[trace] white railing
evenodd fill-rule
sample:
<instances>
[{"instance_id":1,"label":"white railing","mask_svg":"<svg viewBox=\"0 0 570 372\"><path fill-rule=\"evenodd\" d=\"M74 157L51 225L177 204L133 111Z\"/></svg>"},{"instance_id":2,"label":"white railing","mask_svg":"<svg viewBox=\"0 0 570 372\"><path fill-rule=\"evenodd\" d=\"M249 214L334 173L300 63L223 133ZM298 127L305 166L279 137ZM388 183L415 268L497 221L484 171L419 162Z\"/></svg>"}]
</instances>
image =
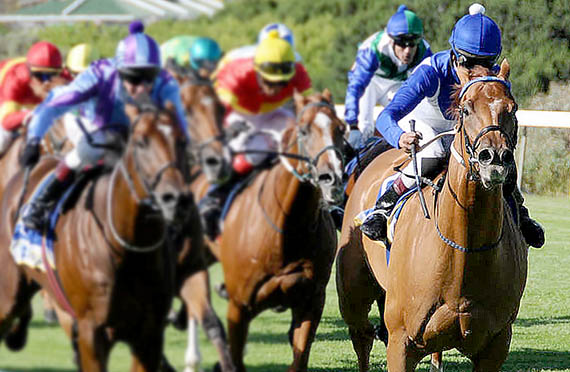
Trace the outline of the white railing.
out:
<instances>
[{"instance_id":1,"label":"white railing","mask_svg":"<svg viewBox=\"0 0 570 372\"><path fill-rule=\"evenodd\" d=\"M521 110L518 110L516 115L517 117L519 126L524 127L522 131L519 132L520 136L516 155L517 161L518 174L517 183L520 189L522 182L523 172L527 138L526 131L526 127L543 128L553 128L570 129L570 112L558 111ZM340 118L344 118L344 105L335 105L337 114ZM377 106L374 111L374 117L378 116L383 107Z\"/></svg>"}]
</instances>

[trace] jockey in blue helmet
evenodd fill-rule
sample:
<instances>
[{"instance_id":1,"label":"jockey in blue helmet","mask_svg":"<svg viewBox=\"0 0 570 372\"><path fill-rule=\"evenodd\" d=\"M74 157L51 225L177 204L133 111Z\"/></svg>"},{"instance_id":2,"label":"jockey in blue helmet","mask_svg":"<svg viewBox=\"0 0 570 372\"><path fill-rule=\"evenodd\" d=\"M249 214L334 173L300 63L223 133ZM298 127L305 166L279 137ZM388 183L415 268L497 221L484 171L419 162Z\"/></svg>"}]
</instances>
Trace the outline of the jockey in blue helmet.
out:
<instances>
[{"instance_id":1,"label":"jockey in blue helmet","mask_svg":"<svg viewBox=\"0 0 570 372\"><path fill-rule=\"evenodd\" d=\"M485 8L479 4L473 4L470 8L470 14L464 16L455 24L449 41L451 49L437 53L423 61L398 91L391 102L387 105L376 120L376 128L392 146L410 152L412 145L421 145L431 140L438 134L453 129L455 122L449 109L452 102L452 93L455 85L460 83L456 70L460 66L470 69L477 65L485 67L498 72L499 68L495 63L502 50L500 29L494 21L484 14ZM414 172L411 164L402 170L401 174L376 202L375 211L366 218L360 228L365 235L374 240L382 240L386 238L386 222L396 202L403 193L415 186ZM428 178L440 172L442 162L447 162L452 136L443 136L417 154L419 175ZM522 205L523 199L516 185L508 185L514 188L513 197L519 206L521 230L528 244L537 248L544 244L544 232L541 226L530 218L527 209ZM410 131L409 121L412 117L416 122L416 131Z\"/></svg>"},{"instance_id":2,"label":"jockey in blue helmet","mask_svg":"<svg viewBox=\"0 0 570 372\"><path fill-rule=\"evenodd\" d=\"M356 149L365 144L368 139L374 135L374 122L373 113L374 107L378 104L385 107L390 101L395 93L412 72L415 67L425 58L431 56L432 52L428 43L423 37L423 25L419 17L405 6L401 5L395 14L391 16L385 29L371 35L359 46L355 61L348 74L348 83L345 99L345 120L351 129L348 140L352 147Z\"/></svg>"},{"instance_id":3,"label":"jockey in blue helmet","mask_svg":"<svg viewBox=\"0 0 570 372\"><path fill-rule=\"evenodd\" d=\"M223 54L221 48L215 40L205 37L199 37L194 42L190 48L190 67L199 77L206 79L210 77L210 75L215 69Z\"/></svg>"},{"instance_id":4,"label":"jockey in blue helmet","mask_svg":"<svg viewBox=\"0 0 570 372\"><path fill-rule=\"evenodd\" d=\"M178 122L182 131L189 141L185 112L180 97L178 83L165 71L160 69L160 51L156 41L144 33L144 26L139 21L130 25L130 34L118 44L115 59L102 59L94 62L69 85L53 90L51 94L35 111L28 128L26 146L20 158L22 166L30 167L37 163L40 153L39 146L42 139L56 119L69 111L80 108L89 125L86 129L94 143L116 147L122 143L130 123L125 110L125 104L140 94L148 94L159 107L164 107L167 101L172 102L176 109ZM41 231L50 209L72 181L79 170L106 158L107 147L93 146L83 134L74 148L63 158L37 195L24 211L22 217L24 224L29 228Z\"/></svg>"}]
</instances>

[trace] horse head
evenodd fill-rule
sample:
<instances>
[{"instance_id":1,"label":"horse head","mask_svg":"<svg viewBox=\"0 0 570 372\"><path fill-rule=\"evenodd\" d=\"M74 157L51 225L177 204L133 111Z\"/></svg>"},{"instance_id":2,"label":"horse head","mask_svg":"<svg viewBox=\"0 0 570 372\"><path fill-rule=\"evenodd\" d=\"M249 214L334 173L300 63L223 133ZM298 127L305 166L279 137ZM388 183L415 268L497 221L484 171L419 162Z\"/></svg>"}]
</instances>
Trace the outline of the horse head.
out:
<instances>
[{"instance_id":1,"label":"horse head","mask_svg":"<svg viewBox=\"0 0 570 372\"><path fill-rule=\"evenodd\" d=\"M222 128L222 124L224 115L224 107L219 99L210 81L194 81L187 78L181 85L181 98L187 113L190 126L189 130L195 143L197 151L197 157L208 182L220 182L228 178L231 174L231 154L227 146L224 146L224 132Z\"/></svg>"},{"instance_id":2,"label":"horse head","mask_svg":"<svg viewBox=\"0 0 570 372\"><path fill-rule=\"evenodd\" d=\"M344 124L337 116L330 91L326 89L321 93L316 93L306 97L295 92L294 98L297 114L296 137L299 154L308 157L306 165L311 176L311 181L320 188L325 202L332 204L338 204L342 201L343 195L342 175L343 171L343 158L342 154L343 138L346 128Z\"/></svg>"},{"instance_id":3,"label":"horse head","mask_svg":"<svg viewBox=\"0 0 570 372\"><path fill-rule=\"evenodd\" d=\"M456 157L459 152L461 158L460 162L469 168L468 175L471 180L480 180L485 189L491 189L505 182L509 173L515 170L514 150L516 145L517 127L516 111L517 105L511 93L508 79L510 71L509 62L505 59L502 63L499 73L495 76L489 69L477 66L470 71L460 67L457 72L461 82L460 90L456 91L454 108L459 120L459 125L454 146L461 142L462 149L451 148L452 152Z\"/></svg>"},{"instance_id":4,"label":"horse head","mask_svg":"<svg viewBox=\"0 0 570 372\"><path fill-rule=\"evenodd\" d=\"M160 110L149 100L127 105L125 110L132 123L130 136L123 157L127 175L131 180L127 181L130 185L133 196L148 206L160 212L166 223L172 222L177 214L177 210L184 186L182 174L177 167L175 147L175 139L182 136L181 131L177 124L175 109L171 103L167 103L165 110Z\"/></svg>"}]
</instances>

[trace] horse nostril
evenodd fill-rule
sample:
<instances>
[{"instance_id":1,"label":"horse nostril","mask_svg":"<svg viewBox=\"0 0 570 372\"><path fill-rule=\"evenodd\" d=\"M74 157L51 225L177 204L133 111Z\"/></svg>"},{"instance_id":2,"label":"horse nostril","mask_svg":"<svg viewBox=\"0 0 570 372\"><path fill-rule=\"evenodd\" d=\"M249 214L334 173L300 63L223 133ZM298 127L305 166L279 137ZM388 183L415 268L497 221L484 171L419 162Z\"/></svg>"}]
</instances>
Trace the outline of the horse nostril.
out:
<instances>
[{"instance_id":1,"label":"horse nostril","mask_svg":"<svg viewBox=\"0 0 570 372\"><path fill-rule=\"evenodd\" d=\"M508 149L506 149L501 152L500 156L502 163L502 164L507 165L514 164L515 160L514 155L512 151Z\"/></svg>"},{"instance_id":2,"label":"horse nostril","mask_svg":"<svg viewBox=\"0 0 570 372\"><path fill-rule=\"evenodd\" d=\"M478 162L483 165L487 165L491 164L494 158L494 151L490 149L484 149L479 152L478 158Z\"/></svg>"},{"instance_id":3,"label":"horse nostril","mask_svg":"<svg viewBox=\"0 0 570 372\"><path fill-rule=\"evenodd\" d=\"M178 198L176 197L178 196L173 193L170 192L162 194L161 199L163 204L167 205L176 203Z\"/></svg>"},{"instance_id":4,"label":"horse nostril","mask_svg":"<svg viewBox=\"0 0 570 372\"><path fill-rule=\"evenodd\" d=\"M219 158L217 157L207 157L205 160L205 165L210 167L219 166L221 162Z\"/></svg>"},{"instance_id":5,"label":"horse nostril","mask_svg":"<svg viewBox=\"0 0 570 372\"><path fill-rule=\"evenodd\" d=\"M334 182L334 178L332 174L327 172L328 173L323 173L318 176L318 183L324 184L327 185L331 184Z\"/></svg>"}]
</instances>

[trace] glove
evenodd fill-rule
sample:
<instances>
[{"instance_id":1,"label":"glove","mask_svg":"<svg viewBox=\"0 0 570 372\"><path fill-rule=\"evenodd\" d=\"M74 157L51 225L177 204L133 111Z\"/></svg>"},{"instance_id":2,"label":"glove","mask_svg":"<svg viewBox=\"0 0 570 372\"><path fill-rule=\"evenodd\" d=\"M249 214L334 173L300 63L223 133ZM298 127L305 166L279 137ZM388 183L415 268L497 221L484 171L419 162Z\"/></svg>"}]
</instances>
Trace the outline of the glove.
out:
<instances>
[{"instance_id":1,"label":"glove","mask_svg":"<svg viewBox=\"0 0 570 372\"><path fill-rule=\"evenodd\" d=\"M250 129L250 126L244 121L239 120L241 121L235 121L231 123L225 131L226 134L228 138L232 139L236 137L241 133L246 131Z\"/></svg>"},{"instance_id":2,"label":"glove","mask_svg":"<svg viewBox=\"0 0 570 372\"><path fill-rule=\"evenodd\" d=\"M361 146L362 136L362 134L359 129L355 128L351 128L349 134L348 141L352 148L356 150Z\"/></svg>"},{"instance_id":3,"label":"glove","mask_svg":"<svg viewBox=\"0 0 570 372\"><path fill-rule=\"evenodd\" d=\"M20 157L20 163L22 167L27 167L34 166L38 161L40 157L40 142L39 138L31 138L27 143Z\"/></svg>"}]
</instances>

